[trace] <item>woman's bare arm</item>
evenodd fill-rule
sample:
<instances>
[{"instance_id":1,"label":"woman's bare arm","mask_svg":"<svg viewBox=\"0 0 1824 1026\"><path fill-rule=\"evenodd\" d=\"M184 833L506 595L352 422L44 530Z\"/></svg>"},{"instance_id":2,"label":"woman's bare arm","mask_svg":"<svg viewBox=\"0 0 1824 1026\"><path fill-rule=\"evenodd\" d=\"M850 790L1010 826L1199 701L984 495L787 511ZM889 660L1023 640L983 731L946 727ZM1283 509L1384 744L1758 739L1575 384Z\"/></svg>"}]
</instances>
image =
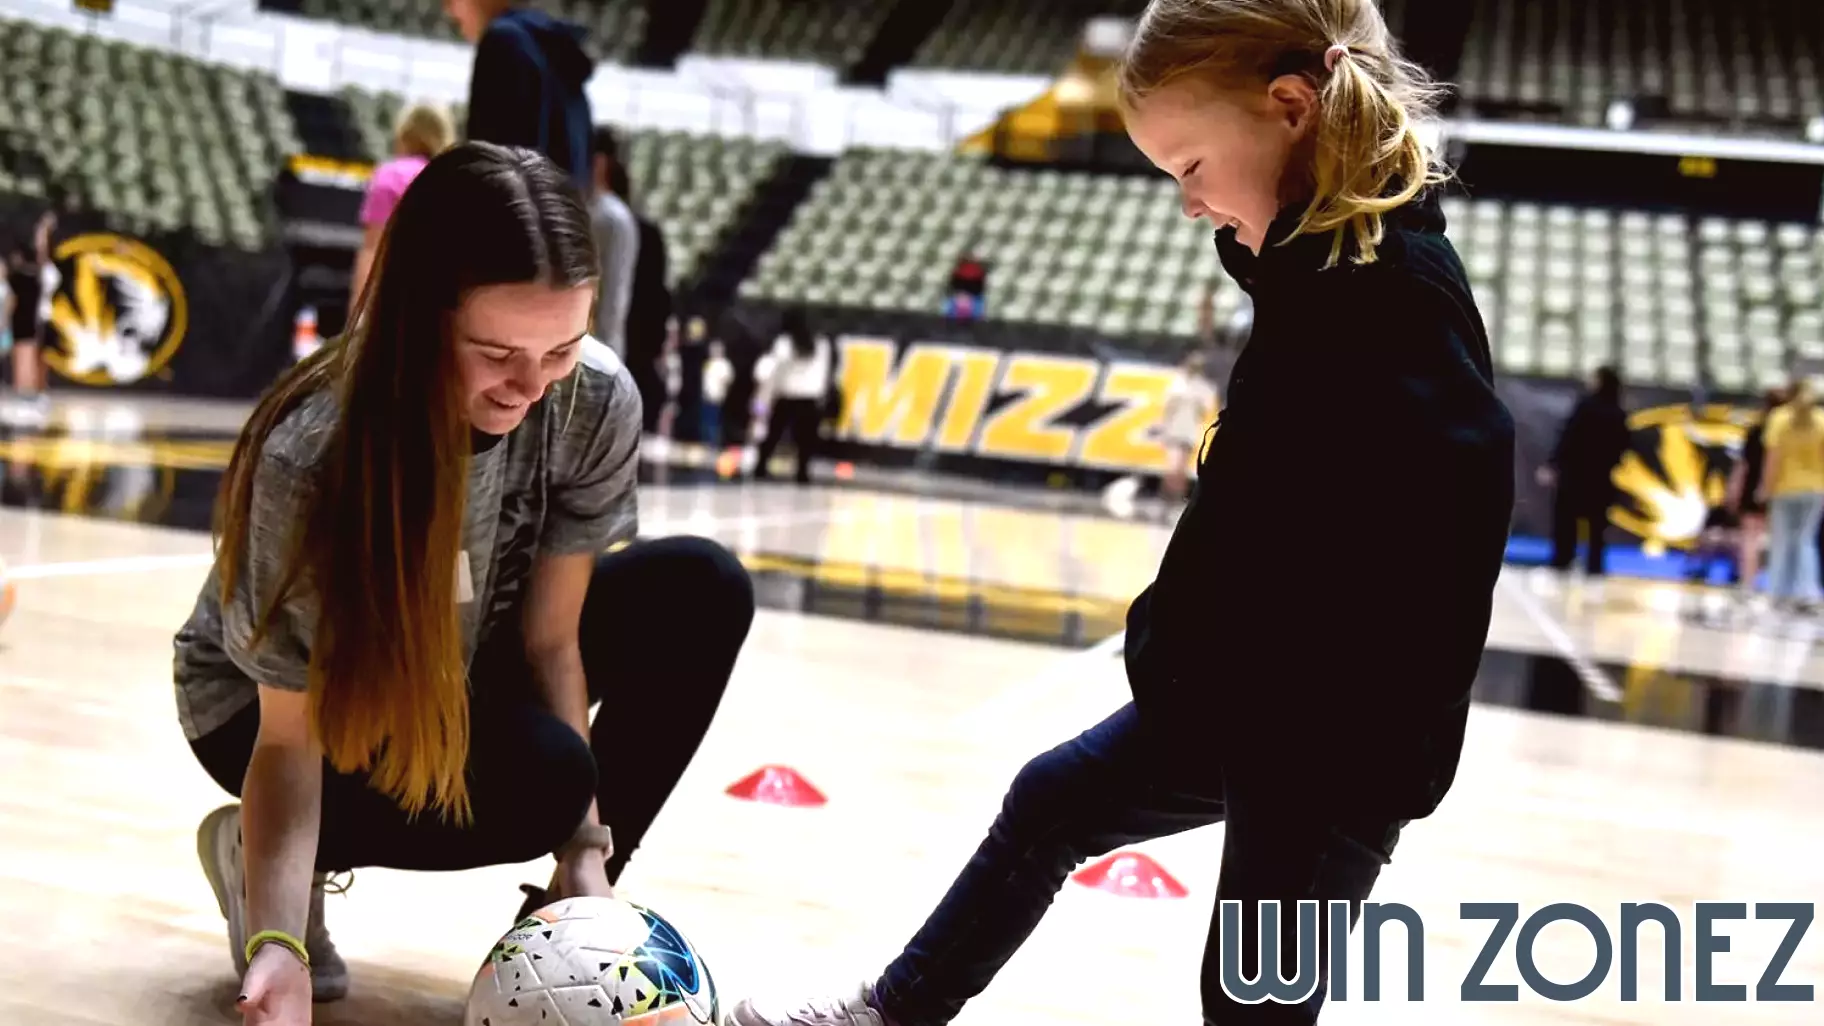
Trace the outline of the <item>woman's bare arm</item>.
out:
<instances>
[{"instance_id":1,"label":"woman's bare arm","mask_svg":"<svg viewBox=\"0 0 1824 1026\"><path fill-rule=\"evenodd\" d=\"M323 756L321 748L309 729L307 694L260 686L260 729L244 779L242 799L243 854L246 878L246 929L249 937L263 930L281 930L301 940L305 935L311 879L314 872L320 824Z\"/></svg>"}]
</instances>

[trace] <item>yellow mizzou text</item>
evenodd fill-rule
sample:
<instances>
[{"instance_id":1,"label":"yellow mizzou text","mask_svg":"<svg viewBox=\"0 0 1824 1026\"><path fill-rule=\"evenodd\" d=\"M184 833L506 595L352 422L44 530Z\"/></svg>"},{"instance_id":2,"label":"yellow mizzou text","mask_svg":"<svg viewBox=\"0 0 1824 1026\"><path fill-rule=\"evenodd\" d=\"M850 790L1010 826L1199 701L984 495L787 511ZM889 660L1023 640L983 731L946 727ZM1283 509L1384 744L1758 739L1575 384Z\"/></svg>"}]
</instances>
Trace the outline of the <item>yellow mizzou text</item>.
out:
<instances>
[{"instance_id":1,"label":"yellow mizzou text","mask_svg":"<svg viewBox=\"0 0 1824 1026\"><path fill-rule=\"evenodd\" d=\"M916 342L902 352L892 339L846 337L839 339L844 406L837 433L843 441L900 448L931 448L937 452L1133 473L1162 473L1168 455L1156 433L1177 369L1165 364L1101 361L1084 357L999 350L948 343ZM1088 406L1091 417L1067 416ZM989 410L996 396L1006 399Z\"/></svg>"}]
</instances>

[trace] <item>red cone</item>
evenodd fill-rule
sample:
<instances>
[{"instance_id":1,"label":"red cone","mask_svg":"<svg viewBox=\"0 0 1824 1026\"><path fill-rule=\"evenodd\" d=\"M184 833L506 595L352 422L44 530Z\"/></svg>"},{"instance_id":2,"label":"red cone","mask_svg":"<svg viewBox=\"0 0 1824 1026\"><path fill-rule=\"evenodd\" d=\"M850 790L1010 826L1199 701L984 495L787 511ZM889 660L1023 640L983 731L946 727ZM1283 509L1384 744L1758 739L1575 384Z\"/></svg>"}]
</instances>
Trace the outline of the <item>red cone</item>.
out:
<instances>
[{"instance_id":1,"label":"red cone","mask_svg":"<svg viewBox=\"0 0 1824 1026\"><path fill-rule=\"evenodd\" d=\"M725 793L740 799L786 806L821 806L827 803L826 796L793 769L783 766L765 766L730 786Z\"/></svg>"},{"instance_id":2,"label":"red cone","mask_svg":"<svg viewBox=\"0 0 1824 1026\"><path fill-rule=\"evenodd\" d=\"M1116 852L1072 875L1073 882L1123 897L1150 898L1184 898L1189 891L1151 857L1135 852Z\"/></svg>"}]
</instances>

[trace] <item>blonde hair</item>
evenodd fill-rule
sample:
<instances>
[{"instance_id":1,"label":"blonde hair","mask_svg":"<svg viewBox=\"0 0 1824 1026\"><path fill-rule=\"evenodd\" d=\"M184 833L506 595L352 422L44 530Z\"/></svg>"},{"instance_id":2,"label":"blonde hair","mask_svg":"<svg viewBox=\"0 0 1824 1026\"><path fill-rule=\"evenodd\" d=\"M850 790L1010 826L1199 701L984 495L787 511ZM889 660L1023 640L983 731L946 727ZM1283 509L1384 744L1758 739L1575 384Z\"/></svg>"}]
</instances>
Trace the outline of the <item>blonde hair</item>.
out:
<instances>
[{"instance_id":1,"label":"blonde hair","mask_svg":"<svg viewBox=\"0 0 1824 1026\"><path fill-rule=\"evenodd\" d=\"M428 104L415 104L404 111L395 130L395 142L406 154L430 159L436 157L453 144L455 133L451 119L441 107Z\"/></svg>"},{"instance_id":2,"label":"blonde hair","mask_svg":"<svg viewBox=\"0 0 1824 1026\"><path fill-rule=\"evenodd\" d=\"M1335 232L1329 263L1333 266L1342 256L1346 233L1354 235L1356 263L1371 263L1384 236L1383 215L1411 201L1427 187L1449 177L1419 135L1419 125L1433 116L1441 90L1422 68L1402 58L1374 0L1152 0L1139 22L1120 67L1119 99L1128 112L1151 94L1190 75L1222 89L1259 87L1284 74L1302 74L1318 89L1319 113L1310 153L1309 200L1292 236ZM1343 48L1332 61L1325 56L1334 46Z\"/></svg>"}]
</instances>

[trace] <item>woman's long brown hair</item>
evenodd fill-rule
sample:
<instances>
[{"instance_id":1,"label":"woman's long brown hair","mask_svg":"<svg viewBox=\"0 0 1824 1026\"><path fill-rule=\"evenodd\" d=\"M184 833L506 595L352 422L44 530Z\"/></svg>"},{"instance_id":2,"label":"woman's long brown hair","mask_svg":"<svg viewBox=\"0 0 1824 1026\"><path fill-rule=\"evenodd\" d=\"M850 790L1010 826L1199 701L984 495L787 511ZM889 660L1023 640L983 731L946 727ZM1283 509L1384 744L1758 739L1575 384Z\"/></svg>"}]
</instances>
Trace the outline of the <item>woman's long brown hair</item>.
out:
<instances>
[{"instance_id":1,"label":"woman's long brown hair","mask_svg":"<svg viewBox=\"0 0 1824 1026\"><path fill-rule=\"evenodd\" d=\"M468 688L456 591L472 442L465 400L449 335L449 321L467 291L488 285L541 282L560 289L581 285L600 274L589 217L569 180L550 161L532 152L470 142L429 162L401 199L379 244L372 274L350 317L348 330L282 376L258 404L234 449L216 508L218 567L224 605L231 600L245 560L256 473L267 437L303 402L323 392L335 394L336 420L290 536L279 585L256 621L256 645L287 598L307 588L317 612L310 652L308 693L312 729L338 772L368 771L372 784L414 816L430 807L457 823L470 820L465 770L469 744Z\"/></svg>"}]
</instances>

